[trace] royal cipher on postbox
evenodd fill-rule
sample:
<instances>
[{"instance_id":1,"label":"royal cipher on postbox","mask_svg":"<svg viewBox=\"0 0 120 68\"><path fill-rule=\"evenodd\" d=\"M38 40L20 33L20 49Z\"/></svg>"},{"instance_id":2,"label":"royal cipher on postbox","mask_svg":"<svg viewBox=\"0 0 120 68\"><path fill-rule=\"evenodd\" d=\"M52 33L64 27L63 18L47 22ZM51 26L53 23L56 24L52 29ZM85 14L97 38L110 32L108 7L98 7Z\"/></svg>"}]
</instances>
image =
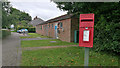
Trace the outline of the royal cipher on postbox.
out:
<instances>
[{"instance_id":1,"label":"royal cipher on postbox","mask_svg":"<svg viewBox=\"0 0 120 68\"><path fill-rule=\"evenodd\" d=\"M93 47L93 40L94 26L94 14L90 13L92 14L80 14L80 18L79 29L79 46L82 47Z\"/></svg>"}]
</instances>

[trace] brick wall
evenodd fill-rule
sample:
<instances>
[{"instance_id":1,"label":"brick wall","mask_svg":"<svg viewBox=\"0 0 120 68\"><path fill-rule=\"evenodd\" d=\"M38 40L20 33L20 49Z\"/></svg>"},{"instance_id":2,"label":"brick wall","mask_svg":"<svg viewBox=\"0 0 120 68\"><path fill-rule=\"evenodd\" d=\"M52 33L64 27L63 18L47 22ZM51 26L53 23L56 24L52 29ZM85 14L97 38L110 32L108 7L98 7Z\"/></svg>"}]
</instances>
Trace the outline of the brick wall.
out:
<instances>
[{"instance_id":1,"label":"brick wall","mask_svg":"<svg viewBox=\"0 0 120 68\"><path fill-rule=\"evenodd\" d=\"M75 30L79 30L79 18L72 18L71 21L71 42L74 42L74 32Z\"/></svg>"},{"instance_id":2,"label":"brick wall","mask_svg":"<svg viewBox=\"0 0 120 68\"><path fill-rule=\"evenodd\" d=\"M60 40L69 42L73 42L74 40L74 32L75 30L79 30L79 24L78 20L80 19L74 18L69 18L71 19L60 20L62 21L52 22L47 24L39 25L36 26L36 33L46 36L47 36L55 38L55 23L57 23L61 22L62 23L62 27L64 27L59 29L60 33L58 33L58 36ZM41 25L43 27L41 31ZM53 27L52 25L53 23Z\"/></svg>"},{"instance_id":3,"label":"brick wall","mask_svg":"<svg viewBox=\"0 0 120 68\"><path fill-rule=\"evenodd\" d=\"M39 26L41 25L37 25L36 28L36 33L40 33L40 27Z\"/></svg>"},{"instance_id":4,"label":"brick wall","mask_svg":"<svg viewBox=\"0 0 120 68\"><path fill-rule=\"evenodd\" d=\"M42 24L44 25L43 28L44 33L43 34L44 36L48 36L48 24Z\"/></svg>"},{"instance_id":5,"label":"brick wall","mask_svg":"<svg viewBox=\"0 0 120 68\"><path fill-rule=\"evenodd\" d=\"M45 24L41 25L37 25L36 28L36 33L37 33L41 35L47 36L47 30L46 25L48 24Z\"/></svg>"},{"instance_id":6,"label":"brick wall","mask_svg":"<svg viewBox=\"0 0 120 68\"><path fill-rule=\"evenodd\" d=\"M51 37L55 38L55 23L56 23L58 22L53 22L48 24L49 28L48 26L48 31L49 37Z\"/></svg>"},{"instance_id":7,"label":"brick wall","mask_svg":"<svg viewBox=\"0 0 120 68\"><path fill-rule=\"evenodd\" d=\"M63 41L71 42L71 36L70 38L71 34L70 32L71 26L71 19L66 19L59 22L63 23L62 24L63 28L61 30L60 28L60 33L58 35L59 39ZM63 30L64 30L64 31L63 32Z\"/></svg>"}]
</instances>

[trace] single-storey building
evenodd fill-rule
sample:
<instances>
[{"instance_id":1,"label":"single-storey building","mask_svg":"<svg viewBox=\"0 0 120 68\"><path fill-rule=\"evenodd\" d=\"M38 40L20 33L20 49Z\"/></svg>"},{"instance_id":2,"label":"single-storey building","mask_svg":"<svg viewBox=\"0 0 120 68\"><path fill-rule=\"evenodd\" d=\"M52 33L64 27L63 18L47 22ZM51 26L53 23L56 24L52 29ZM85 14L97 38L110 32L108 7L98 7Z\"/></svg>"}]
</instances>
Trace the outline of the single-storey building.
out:
<instances>
[{"instance_id":1,"label":"single-storey building","mask_svg":"<svg viewBox=\"0 0 120 68\"><path fill-rule=\"evenodd\" d=\"M47 36L59 39L63 41L72 42L74 41L74 32L75 30L79 30L79 18L76 16L72 14L66 14L61 16L60 16L49 20L41 23L37 25L36 26L36 33L46 36Z\"/></svg>"}]
</instances>

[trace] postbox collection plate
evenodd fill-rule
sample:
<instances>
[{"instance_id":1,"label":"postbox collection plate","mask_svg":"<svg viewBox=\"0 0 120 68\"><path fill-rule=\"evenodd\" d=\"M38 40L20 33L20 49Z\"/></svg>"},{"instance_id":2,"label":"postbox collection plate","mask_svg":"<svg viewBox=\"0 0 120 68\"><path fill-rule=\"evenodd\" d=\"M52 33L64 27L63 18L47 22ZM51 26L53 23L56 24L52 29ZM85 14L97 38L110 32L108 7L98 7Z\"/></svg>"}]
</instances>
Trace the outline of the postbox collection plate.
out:
<instances>
[{"instance_id":1,"label":"postbox collection plate","mask_svg":"<svg viewBox=\"0 0 120 68\"><path fill-rule=\"evenodd\" d=\"M89 41L89 30L84 30L83 33L83 41Z\"/></svg>"}]
</instances>

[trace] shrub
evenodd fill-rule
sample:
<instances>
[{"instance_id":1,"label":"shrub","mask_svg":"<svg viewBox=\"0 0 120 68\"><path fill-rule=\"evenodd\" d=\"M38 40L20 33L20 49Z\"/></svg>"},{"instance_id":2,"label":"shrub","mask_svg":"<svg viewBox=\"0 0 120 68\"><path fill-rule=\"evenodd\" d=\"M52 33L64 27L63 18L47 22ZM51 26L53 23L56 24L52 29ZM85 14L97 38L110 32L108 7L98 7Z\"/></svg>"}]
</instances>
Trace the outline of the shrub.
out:
<instances>
[{"instance_id":1,"label":"shrub","mask_svg":"<svg viewBox=\"0 0 120 68\"><path fill-rule=\"evenodd\" d=\"M28 28L28 31L31 32L35 33L36 31L36 29L34 28Z\"/></svg>"},{"instance_id":2,"label":"shrub","mask_svg":"<svg viewBox=\"0 0 120 68\"><path fill-rule=\"evenodd\" d=\"M2 38L4 38L11 34L12 33L8 30L2 30Z\"/></svg>"},{"instance_id":3,"label":"shrub","mask_svg":"<svg viewBox=\"0 0 120 68\"><path fill-rule=\"evenodd\" d=\"M107 51L108 53L108 51L116 53L120 53L120 45L119 47L120 43L119 40L120 42L120 26L119 22L107 22L105 18L102 16L98 19L100 20L96 23L95 27L94 38L94 44L93 48L97 51Z\"/></svg>"}]
</instances>

